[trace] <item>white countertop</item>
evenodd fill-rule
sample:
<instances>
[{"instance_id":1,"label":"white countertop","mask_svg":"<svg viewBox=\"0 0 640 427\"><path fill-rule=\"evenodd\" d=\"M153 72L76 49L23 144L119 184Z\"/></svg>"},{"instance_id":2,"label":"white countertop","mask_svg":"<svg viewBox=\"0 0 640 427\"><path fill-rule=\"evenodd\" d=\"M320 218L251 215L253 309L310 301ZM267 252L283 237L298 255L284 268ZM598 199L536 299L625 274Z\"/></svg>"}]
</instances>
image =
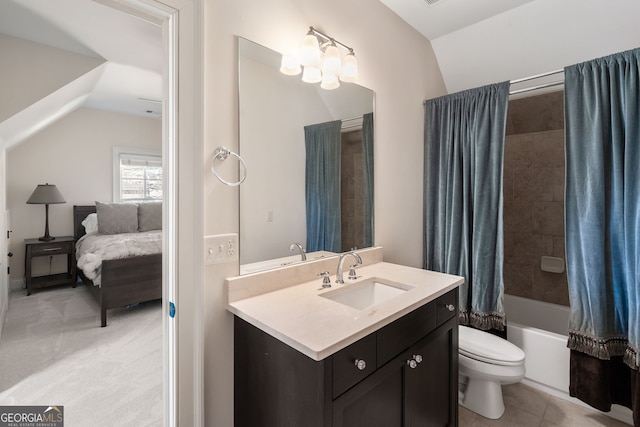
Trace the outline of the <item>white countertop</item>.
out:
<instances>
[{"instance_id":1,"label":"white countertop","mask_svg":"<svg viewBox=\"0 0 640 427\"><path fill-rule=\"evenodd\" d=\"M357 270L358 280L347 280L348 268L344 272L345 285L335 284L335 275L331 276L332 287L327 289L321 288L322 278L229 302L227 308L234 314L313 359L321 360L462 284L465 278L384 262L361 266ZM374 277L414 286L409 290L382 303L362 310L358 310L318 295L360 282Z\"/></svg>"}]
</instances>

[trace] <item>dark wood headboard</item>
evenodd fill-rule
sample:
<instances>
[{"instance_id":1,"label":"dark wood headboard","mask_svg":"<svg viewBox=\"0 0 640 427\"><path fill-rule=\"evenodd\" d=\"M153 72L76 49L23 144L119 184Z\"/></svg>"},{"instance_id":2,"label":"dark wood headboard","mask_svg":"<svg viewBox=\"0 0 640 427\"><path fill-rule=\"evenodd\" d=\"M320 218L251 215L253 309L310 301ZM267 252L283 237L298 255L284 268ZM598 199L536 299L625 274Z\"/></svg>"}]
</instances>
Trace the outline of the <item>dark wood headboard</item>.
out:
<instances>
[{"instance_id":1,"label":"dark wood headboard","mask_svg":"<svg viewBox=\"0 0 640 427\"><path fill-rule=\"evenodd\" d=\"M82 222L88 215L92 213L96 213L96 205L85 205L87 206L79 205L74 205L73 208L74 233L74 237L76 240L85 235L85 230Z\"/></svg>"}]
</instances>

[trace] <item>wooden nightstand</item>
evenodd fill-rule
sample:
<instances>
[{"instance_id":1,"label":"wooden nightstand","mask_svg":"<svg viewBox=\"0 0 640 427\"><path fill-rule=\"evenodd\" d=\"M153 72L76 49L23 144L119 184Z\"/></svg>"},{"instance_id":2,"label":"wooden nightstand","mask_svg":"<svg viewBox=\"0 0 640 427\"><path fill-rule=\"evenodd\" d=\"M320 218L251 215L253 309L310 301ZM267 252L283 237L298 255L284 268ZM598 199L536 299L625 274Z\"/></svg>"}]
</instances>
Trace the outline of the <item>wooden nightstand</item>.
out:
<instances>
[{"instance_id":1,"label":"wooden nightstand","mask_svg":"<svg viewBox=\"0 0 640 427\"><path fill-rule=\"evenodd\" d=\"M25 255L25 275L26 279L27 295L31 294L32 289L67 284L71 284L75 287L77 276L76 271L75 248L75 240L73 236L63 236L47 242L36 239L25 239L26 248ZM33 277L31 272L32 266L32 258L39 257L56 255L67 254L67 271L63 273Z\"/></svg>"}]
</instances>

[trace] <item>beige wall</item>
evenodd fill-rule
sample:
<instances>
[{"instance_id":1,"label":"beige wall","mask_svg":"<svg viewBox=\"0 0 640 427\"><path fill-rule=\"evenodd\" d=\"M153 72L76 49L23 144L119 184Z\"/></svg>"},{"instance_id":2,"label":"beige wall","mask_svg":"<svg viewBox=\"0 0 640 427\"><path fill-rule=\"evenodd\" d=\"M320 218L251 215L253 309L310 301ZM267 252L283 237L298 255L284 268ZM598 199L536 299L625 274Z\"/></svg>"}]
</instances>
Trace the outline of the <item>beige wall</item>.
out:
<instances>
[{"instance_id":1,"label":"beige wall","mask_svg":"<svg viewBox=\"0 0 640 427\"><path fill-rule=\"evenodd\" d=\"M24 239L40 237L44 234L45 210L43 206L27 205L26 201L38 184L50 183L56 185L67 203L49 206L49 227L51 236L73 235L72 208L74 204L92 204L96 201L112 201L112 146L143 148L162 152L162 121L90 109L79 109L8 151L7 156L7 207L10 211L12 228L10 250L15 254L11 261L11 282L23 281L24 269ZM45 256L34 260L33 274L47 274L50 268ZM64 255L54 259L53 272L66 269Z\"/></svg>"},{"instance_id":2,"label":"beige wall","mask_svg":"<svg viewBox=\"0 0 640 427\"><path fill-rule=\"evenodd\" d=\"M361 84L376 91L375 152L375 243L384 246L385 260L420 267L422 261L423 100L445 94L443 81L430 44L379 2L364 0L343 1L339 0L275 0L267 2L244 0L206 0L204 13L205 109L204 147L202 169L208 171L211 155L217 146L222 145L238 150L237 36L241 36L281 52L296 47L311 25L353 47L359 60ZM224 277L238 274L238 263L204 266L204 303L205 417L207 426L233 426L233 356L232 315L225 310ZM224 186L207 172L204 177L203 201L204 235L238 231L238 189Z\"/></svg>"}]
</instances>

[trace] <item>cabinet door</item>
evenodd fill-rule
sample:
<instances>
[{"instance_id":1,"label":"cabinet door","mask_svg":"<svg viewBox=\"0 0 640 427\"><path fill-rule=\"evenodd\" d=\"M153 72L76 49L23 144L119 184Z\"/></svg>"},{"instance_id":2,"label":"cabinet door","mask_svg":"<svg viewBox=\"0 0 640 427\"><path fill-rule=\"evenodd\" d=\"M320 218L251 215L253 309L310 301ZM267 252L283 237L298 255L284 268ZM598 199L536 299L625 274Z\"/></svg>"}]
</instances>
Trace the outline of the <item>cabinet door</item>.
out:
<instances>
[{"instance_id":1,"label":"cabinet door","mask_svg":"<svg viewBox=\"0 0 640 427\"><path fill-rule=\"evenodd\" d=\"M333 401L333 427L401 427L403 413L402 394L403 382L403 360L397 358L375 372L342 395Z\"/></svg>"},{"instance_id":2,"label":"cabinet door","mask_svg":"<svg viewBox=\"0 0 640 427\"><path fill-rule=\"evenodd\" d=\"M422 427L432 426L436 427L451 426L457 426L457 401L458 377L457 360L458 354L456 320L452 319L412 347L407 354L404 369L404 383L405 387L404 414L405 426ZM416 361L413 368L408 364L412 360Z\"/></svg>"}]
</instances>

